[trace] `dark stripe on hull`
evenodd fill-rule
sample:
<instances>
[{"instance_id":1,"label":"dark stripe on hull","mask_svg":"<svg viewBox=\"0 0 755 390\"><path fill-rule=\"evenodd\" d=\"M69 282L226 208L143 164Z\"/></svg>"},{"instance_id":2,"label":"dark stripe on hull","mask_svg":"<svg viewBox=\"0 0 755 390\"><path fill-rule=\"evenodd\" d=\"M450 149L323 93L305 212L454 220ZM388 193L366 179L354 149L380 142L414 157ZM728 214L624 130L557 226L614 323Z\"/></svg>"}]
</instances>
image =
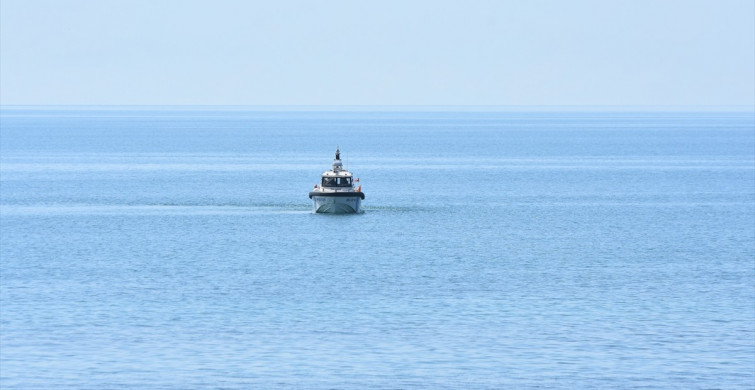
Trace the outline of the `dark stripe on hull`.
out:
<instances>
[{"instance_id":1,"label":"dark stripe on hull","mask_svg":"<svg viewBox=\"0 0 755 390\"><path fill-rule=\"evenodd\" d=\"M311 199L316 196L319 197L360 197L362 200L366 198L363 192L327 192L313 191L309 193L309 198Z\"/></svg>"}]
</instances>

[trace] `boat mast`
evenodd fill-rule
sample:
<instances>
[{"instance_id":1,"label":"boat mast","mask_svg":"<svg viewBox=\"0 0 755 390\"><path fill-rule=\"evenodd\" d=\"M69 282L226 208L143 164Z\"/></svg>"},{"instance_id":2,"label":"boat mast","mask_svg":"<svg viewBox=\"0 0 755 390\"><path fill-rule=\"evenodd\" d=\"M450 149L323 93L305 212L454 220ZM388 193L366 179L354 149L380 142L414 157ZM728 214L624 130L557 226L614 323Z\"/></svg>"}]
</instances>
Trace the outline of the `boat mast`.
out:
<instances>
[{"instance_id":1,"label":"boat mast","mask_svg":"<svg viewBox=\"0 0 755 390\"><path fill-rule=\"evenodd\" d=\"M340 151L338 147L337 148L335 156L335 160L333 162L333 168L332 170L336 173L340 172L341 171L343 167L342 163L340 159Z\"/></svg>"}]
</instances>

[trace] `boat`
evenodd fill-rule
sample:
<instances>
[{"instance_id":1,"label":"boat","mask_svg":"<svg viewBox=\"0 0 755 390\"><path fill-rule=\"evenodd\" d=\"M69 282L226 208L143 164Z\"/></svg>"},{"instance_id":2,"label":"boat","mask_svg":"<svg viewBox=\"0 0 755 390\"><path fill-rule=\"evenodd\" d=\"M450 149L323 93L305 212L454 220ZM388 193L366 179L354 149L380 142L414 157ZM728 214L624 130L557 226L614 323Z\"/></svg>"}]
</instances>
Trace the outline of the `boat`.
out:
<instances>
[{"instance_id":1,"label":"boat","mask_svg":"<svg viewBox=\"0 0 755 390\"><path fill-rule=\"evenodd\" d=\"M332 164L332 169L325 172L321 175L321 183L315 184L313 190L309 192L309 198L313 200L314 213L331 213L335 214L352 213L359 213L361 210L361 201L366 197L361 190L361 184L355 188L355 183L359 182L359 178L354 179L352 173L344 169L340 156L340 151L337 147L335 154L335 158Z\"/></svg>"}]
</instances>

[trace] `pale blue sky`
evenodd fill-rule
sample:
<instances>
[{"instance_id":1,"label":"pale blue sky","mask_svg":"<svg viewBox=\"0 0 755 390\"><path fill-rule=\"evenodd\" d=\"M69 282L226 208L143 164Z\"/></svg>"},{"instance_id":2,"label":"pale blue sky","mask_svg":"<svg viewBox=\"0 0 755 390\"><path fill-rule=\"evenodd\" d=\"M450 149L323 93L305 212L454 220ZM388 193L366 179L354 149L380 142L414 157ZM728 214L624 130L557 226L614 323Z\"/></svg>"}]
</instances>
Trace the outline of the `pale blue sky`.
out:
<instances>
[{"instance_id":1,"label":"pale blue sky","mask_svg":"<svg viewBox=\"0 0 755 390\"><path fill-rule=\"evenodd\" d=\"M436 0L366 1L97 0L85 1L44 0L0 0L0 104L12 104L371 105L672 105L755 106L755 0L602 0L440 1Z\"/></svg>"}]
</instances>

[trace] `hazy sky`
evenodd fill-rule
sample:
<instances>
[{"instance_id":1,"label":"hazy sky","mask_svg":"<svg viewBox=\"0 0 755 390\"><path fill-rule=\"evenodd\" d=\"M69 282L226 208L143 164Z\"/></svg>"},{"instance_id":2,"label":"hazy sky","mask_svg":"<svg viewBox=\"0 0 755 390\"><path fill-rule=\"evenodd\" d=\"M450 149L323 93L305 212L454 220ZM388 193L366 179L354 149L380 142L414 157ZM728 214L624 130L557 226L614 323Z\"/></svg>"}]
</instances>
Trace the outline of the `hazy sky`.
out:
<instances>
[{"instance_id":1,"label":"hazy sky","mask_svg":"<svg viewBox=\"0 0 755 390\"><path fill-rule=\"evenodd\" d=\"M755 0L589 0L451 1L425 0L376 1L114 0L70 1L62 0L0 0L0 104L181 104L264 105L755 105Z\"/></svg>"}]
</instances>

